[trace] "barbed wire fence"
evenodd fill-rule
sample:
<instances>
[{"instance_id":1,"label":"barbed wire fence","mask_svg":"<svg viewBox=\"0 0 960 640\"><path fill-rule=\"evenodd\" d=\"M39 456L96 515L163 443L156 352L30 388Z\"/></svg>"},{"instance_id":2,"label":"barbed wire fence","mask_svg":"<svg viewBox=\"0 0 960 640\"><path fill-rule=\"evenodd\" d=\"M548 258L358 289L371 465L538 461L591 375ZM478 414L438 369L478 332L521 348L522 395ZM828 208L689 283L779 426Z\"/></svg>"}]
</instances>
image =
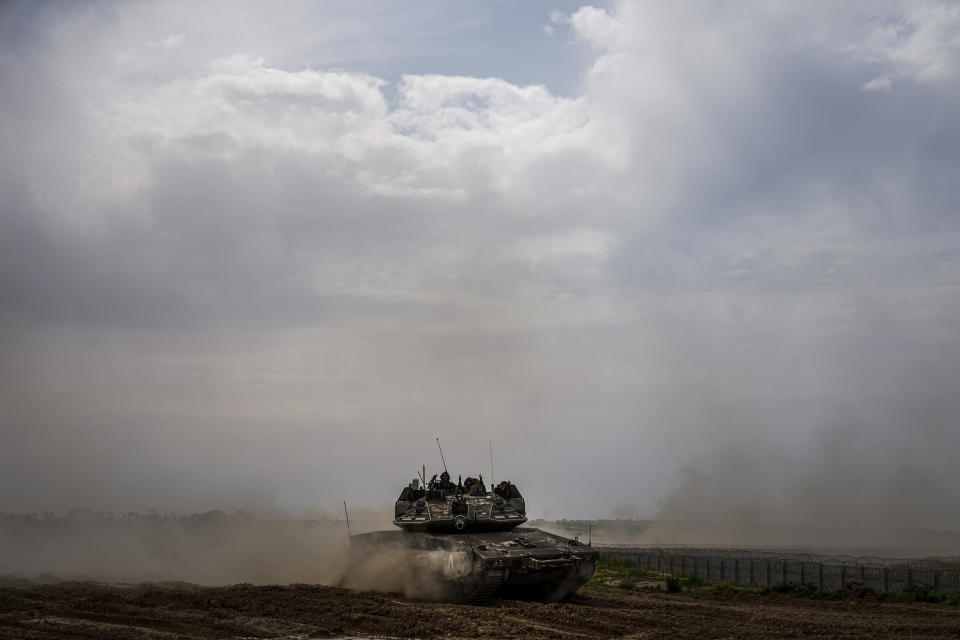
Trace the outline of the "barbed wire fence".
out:
<instances>
[{"instance_id":1,"label":"barbed wire fence","mask_svg":"<svg viewBox=\"0 0 960 640\"><path fill-rule=\"evenodd\" d=\"M936 591L960 591L960 571L935 560L904 560L868 557L836 556L743 549L725 549L686 547L639 547L606 545L597 547L601 552L601 557L630 559L640 566L667 574L699 576L705 580L718 580L754 586L770 587L782 583L814 584L820 589L841 590L850 582L858 582L877 591L901 591L924 585Z\"/></svg>"}]
</instances>

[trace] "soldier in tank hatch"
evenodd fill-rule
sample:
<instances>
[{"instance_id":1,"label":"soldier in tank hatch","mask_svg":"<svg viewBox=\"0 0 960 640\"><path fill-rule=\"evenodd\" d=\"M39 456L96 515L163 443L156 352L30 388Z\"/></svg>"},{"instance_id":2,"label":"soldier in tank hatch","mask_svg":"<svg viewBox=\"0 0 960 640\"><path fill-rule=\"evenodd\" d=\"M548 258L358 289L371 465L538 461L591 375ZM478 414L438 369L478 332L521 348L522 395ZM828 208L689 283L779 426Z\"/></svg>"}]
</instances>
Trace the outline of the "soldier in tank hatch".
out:
<instances>
[{"instance_id":1,"label":"soldier in tank hatch","mask_svg":"<svg viewBox=\"0 0 960 640\"><path fill-rule=\"evenodd\" d=\"M494 494L505 499L520 498L521 496L518 489L509 481L501 481L493 490Z\"/></svg>"},{"instance_id":2,"label":"soldier in tank hatch","mask_svg":"<svg viewBox=\"0 0 960 640\"><path fill-rule=\"evenodd\" d=\"M456 489L456 485L453 484L450 479L450 475L446 470L441 474L440 479L439 488L445 491L453 491Z\"/></svg>"}]
</instances>

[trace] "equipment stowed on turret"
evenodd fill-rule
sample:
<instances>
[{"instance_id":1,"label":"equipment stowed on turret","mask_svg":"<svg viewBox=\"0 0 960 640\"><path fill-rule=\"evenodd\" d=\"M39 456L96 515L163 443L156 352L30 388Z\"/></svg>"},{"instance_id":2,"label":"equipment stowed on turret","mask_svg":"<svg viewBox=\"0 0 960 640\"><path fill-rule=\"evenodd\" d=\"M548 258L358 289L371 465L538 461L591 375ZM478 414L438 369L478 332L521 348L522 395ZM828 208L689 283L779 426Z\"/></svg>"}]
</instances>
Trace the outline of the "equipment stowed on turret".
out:
<instances>
[{"instance_id":1,"label":"equipment stowed on turret","mask_svg":"<svg viewBox=\"0 0 960 640\"><path fill-rule=\"evenodd\" d=\"M388 548L396 552L413 554L426 551L450 552L448 562L436 569L420 568L437 574L423 577L441 585L444 597L454 601L482 604L494 596L512 596L557 601L573 593L593 575L599 554L589 545L536 529L520 527L527 520L525 500L514 483L505 480L488 492L481 475L459 480L454 486L445 470L439 479L434 475L423 487L416 479L403 489L395 505L394 525L402 531L384 531L352 536L351 547L355 554L375 553L378 548Z\"/></svg>"}]
</instances>

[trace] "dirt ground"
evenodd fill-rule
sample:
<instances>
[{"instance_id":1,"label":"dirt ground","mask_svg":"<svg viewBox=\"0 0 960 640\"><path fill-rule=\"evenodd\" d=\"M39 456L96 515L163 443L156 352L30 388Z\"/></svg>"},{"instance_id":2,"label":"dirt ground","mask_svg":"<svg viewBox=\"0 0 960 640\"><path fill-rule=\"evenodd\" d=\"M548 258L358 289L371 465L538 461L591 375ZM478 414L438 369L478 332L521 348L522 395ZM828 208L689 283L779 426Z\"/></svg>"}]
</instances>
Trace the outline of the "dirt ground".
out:
<instances>
[{"instance_id":1,"label":"dirt ground","mask_svg":"<svg viewBox=\"0 0 960 640\"><path fill-rule=\"evenodd\" d=\"M629 592L607 587L584 587L568 602L557 604L496 600L486 606L476 607L412 600L390 594L354 592L338 588L308 585L276 586L238 585L220 588L149 584L125 587L86 583L69 583L52 586L0 589L0 638L319 638L342 637L452 638L882 638L960 638L960 608L927 604L893 604L859 600L815 601L781 595Z\"/></svg>"}]
</instances>

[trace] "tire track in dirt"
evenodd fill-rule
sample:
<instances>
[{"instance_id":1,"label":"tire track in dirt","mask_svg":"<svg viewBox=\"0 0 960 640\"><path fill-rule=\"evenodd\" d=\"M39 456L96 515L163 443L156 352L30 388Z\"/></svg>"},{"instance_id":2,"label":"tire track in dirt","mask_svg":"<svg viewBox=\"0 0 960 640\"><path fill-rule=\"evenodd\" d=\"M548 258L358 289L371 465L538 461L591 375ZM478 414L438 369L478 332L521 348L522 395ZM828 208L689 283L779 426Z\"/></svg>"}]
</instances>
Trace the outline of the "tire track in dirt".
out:
<instances>
[{"instance_id":1,"label":"tire track in dirt","mask_svg":"<svg viewBox=\"0 0 960 640\"><path fill-rule=\"evenodd\" d=\"M523 640L538 638L902 638L960 638L960 608L942 605L881 603L867 600L814 601L781 594L680 593L632 592L602 587L586 587L565 603L547 603L501 600L479 607L407 599L396 595L309 585L209 587L144 585L128 587L76 583L23 589L0 589L0 637L15 639L80 638L160 639L165 638L326 638L342 636L374 636L404 638L501 638Z\"/></svg>"}]
</instances>

